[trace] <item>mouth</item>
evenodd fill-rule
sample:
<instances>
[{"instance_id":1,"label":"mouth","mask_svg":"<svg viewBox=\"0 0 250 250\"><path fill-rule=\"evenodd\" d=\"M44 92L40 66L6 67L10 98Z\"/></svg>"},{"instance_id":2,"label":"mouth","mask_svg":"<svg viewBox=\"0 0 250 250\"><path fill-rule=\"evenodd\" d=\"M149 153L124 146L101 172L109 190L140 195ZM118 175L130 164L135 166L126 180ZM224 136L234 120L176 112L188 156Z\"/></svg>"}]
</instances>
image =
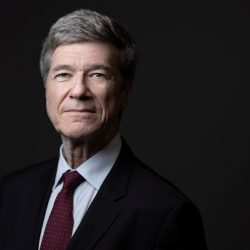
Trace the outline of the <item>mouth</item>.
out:
<instances>
[{"instance_id":1,"label":"mouth","mask_svg":"<svg viewBox=\"0 0 250 250\"><path fill-rule=\"evenodd\" d=\"M71 109L64 111L67 113L80 113L78 114L85 113L94 113L96 112L92 109L88 109L84 108L85 109Z\"/></svg>"},{"instance_id":2,"label":"mouth","mask_svg":"<svg viewBox=\"0 0 250 250\"><path fill-rule=\"evenodd\" d=\"M85 108L81 109L69 109L64 111L64 114L69 117L73 119L82 119L80 120L92 117L96 112L95 109Z\"/></svg>"}]
</instances>

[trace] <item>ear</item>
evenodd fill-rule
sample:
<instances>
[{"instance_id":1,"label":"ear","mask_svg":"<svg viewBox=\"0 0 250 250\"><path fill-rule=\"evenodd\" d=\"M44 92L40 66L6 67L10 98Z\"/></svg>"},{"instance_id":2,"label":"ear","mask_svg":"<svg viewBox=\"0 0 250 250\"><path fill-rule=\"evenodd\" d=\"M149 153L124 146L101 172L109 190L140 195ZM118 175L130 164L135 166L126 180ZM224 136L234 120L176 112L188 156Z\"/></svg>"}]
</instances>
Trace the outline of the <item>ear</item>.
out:
<instances>
[{"instance_id":1,"label":"ear","mask_svg":"<svg viewBox=\"0 0 250 250\"><path fill-rule=\"evenodd\" d=\"M122 102L122 108L125 109L128 103L128 99L132 88L132 81L130 80L126 80L128 81L125 81L121 91L122 91L122 96L121 94Z\"/></svg>"}]
</instances>

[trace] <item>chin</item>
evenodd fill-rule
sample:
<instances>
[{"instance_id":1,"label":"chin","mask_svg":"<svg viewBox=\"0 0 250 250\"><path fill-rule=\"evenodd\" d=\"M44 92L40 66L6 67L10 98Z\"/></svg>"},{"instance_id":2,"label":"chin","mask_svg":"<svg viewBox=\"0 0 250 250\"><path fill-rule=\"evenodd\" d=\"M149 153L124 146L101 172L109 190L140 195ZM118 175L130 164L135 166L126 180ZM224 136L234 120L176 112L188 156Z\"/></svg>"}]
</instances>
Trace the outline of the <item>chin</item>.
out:
<instances>
[{"instance_id":1,"label":"chin","mask_svg":"<svg viewBox=\"0 0 250 250\"><path fill-rule=\"evenodd\" d=\"M80 127L74 128L72 127L69 129L70 128L62 130L59 132L65 137L74 140L83 140L88 138L92 136L96 133L98 129L90 128L84 128Z\"/></svg>"}]
</instances>

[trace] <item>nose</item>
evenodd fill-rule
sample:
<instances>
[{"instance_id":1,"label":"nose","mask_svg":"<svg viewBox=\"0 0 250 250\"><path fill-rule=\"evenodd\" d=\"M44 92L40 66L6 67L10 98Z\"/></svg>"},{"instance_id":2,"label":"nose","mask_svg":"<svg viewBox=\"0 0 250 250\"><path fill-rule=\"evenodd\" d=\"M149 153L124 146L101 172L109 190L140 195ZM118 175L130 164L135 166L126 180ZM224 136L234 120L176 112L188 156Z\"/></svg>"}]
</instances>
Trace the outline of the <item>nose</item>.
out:
<instances>
[{"instance_id":1,"label":"nose","mask_svg":"<svg viewBox=\"0 0 250 250\"><path fill-rule=\"evenodd\" d=\"M83 75L81 74L80 74L75 77L72 87L70 91L70 98L82 99L83 98L87 96L89 92L88 87Z\"/></svg>"}]
</instances>

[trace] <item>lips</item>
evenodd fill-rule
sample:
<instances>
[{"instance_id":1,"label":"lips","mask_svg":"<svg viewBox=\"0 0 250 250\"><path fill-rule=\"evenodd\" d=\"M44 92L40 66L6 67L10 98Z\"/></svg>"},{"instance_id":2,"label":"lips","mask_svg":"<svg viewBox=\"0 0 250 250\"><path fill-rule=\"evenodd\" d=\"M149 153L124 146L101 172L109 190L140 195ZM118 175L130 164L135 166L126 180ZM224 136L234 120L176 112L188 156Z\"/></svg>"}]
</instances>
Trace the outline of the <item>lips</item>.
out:
<instances>
[{"instance_id":1,"label":"lips","mask_svg":"<svg viewBox=\"0 0 250 250\"><path fill-rule=\"evenodd\" d=\"M70 109L63 111L65 112L68 113L66 112L79 113L92 113L96 112L92 109L85 108L81 109Z\"/></svg>"}]
</instances>

